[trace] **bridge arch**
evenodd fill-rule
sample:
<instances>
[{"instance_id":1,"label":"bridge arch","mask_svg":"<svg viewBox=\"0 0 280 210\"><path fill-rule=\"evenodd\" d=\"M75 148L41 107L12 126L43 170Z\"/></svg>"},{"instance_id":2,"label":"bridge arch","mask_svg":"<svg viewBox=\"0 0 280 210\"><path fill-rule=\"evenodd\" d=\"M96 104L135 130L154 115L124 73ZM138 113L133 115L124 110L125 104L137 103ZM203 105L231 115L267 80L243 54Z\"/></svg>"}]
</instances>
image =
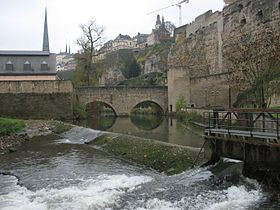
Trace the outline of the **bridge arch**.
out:
<instances>
[{"instance_id":1,"label":"bridge arch","mask_svg":"<svg viewBox=\"0 0 280 210\"><path fill-rule=\"evenodd\" d=\"M164 115L165 112L163 107L155 100L148 99L146 100L142 100L137 102L132 105L130 112L131 115L133 111L133 110L138 107L140 106L141 108L141 106L144 107L149 105L154 106L156 106L158 108L159 112L158 114L163 115Z\"/></svg>"},{"instance_id":2,"label":"bridge arch","mask_svg":"<svg viewBox=\"0 0 280 210\"><path fill-rule=\"evenodd\" d=\"M168 92L167 87L163 86L161 87L81 87L74 89L77 97L77 102L82 104L86 104L95 101L99 101L109 105L115 112L117 116L126 116L131 114L132 109L140 103L146 101L151 101L160 106L164 114L168 111Z\"/></svg>"},{"instance_id":3,"label":"bridge arch","mask_svg":"<svg viewBox=\"0 0 280 210\"><path fill-rule=\"evenodd\" d=\"M86 104L86 109L87 113L90 113L95 111L97 111L93 109L97 108L94 106L103 105L104 107L108 107L106 108L111 109L115 116L118 116L118 113L112 104L111 104L106 101L98 100L95 100L91 101L87 103Z\"/></svg>"}]
</instances>

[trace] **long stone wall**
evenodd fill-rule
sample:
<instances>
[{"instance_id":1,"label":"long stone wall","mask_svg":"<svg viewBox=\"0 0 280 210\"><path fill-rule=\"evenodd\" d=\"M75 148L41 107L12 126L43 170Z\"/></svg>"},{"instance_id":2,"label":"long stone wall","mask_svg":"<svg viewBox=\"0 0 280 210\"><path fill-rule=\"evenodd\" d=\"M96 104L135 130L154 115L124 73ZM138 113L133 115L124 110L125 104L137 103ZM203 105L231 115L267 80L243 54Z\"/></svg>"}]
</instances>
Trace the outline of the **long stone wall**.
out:
<instances>
[{"instance_id":1,"label":"long stone wall","mask_svg":"<svg viewBox=\"0 0 280 210\"><path fill-rule=\"evenodd\" d=\"M72 108L73 100L73 87L71 82L67 81L11 81L7 82L0 82L0 116L23 118L24 119L72 119L73 112Z\"/></svg>"},{"instance_id":2,"label":"long stone wall","mask_svg":"<svg viewBox=\"0 0 280 210\"><path fill-rule=\"evenodd\" d=\"M254 1L248 0L229 0L222 12L215 12L209 11L199 17L192 23L181 27L175 30L175 42L172 47L169 56L168 89L169 87L169 106L175 107L177 101L180 95L185 96L188 104L192 104L200 107L209 106L221 106L228 107L230 102L234 103L240 90L231 83L228 76L230 63L226 58L225 54L236 53L236 49L234 39L244 33L253 36L262 31L266 31L271 29L280 31L280 0L258 0ZM229 98L231 94L231 100Z\"/></svg>"}]
</instances>

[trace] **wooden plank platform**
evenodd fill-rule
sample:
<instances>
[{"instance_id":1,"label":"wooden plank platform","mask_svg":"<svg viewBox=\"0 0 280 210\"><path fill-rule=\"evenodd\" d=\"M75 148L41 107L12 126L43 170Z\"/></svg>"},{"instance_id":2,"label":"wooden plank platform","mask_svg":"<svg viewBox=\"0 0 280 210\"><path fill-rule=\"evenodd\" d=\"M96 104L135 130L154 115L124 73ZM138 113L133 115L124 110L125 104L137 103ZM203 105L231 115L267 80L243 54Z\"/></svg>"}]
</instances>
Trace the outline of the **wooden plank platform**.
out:
<instances>
[{"instance_id":1,"label":"wooden plank platform","mask_svg":"<svg viewBox=\"0 0 280 210\"><path fill-rule=\"evenodd\" d=\"M265 139L271 139L278 140L278 138L277 133L262 132L250 131L233 130L221 129L208 129L210 128L204 130L207 132L209 132L209 134L216 134L237 136L248 137L258 138Z\"/></svg>"}]
</instances>

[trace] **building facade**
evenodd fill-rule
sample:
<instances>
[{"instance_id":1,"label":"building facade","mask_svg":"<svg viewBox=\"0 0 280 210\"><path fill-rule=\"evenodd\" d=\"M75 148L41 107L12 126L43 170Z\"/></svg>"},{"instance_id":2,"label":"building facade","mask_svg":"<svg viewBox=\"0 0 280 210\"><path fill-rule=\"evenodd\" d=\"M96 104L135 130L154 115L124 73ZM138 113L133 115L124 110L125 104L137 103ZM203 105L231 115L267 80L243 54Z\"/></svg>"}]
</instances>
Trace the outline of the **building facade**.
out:
<instances>
[{"instance_id":1,"label":"building facade","mask_svg":"<svg viewBox=\"0 0 280 210\"><path fill-rule=\"evenodd\" d=\"M163 16L161 21L160 19L160 15L157 15L157 19L155 27L156 28L152 30L152 33L148 36L147 41L147 45L150 46L161 43L163 41L169 40L171 39L171 35L169 31L165 28L165 21Z\"/></svg>"},{"instance_id":2,"label":"building facade","mask_svg":"<svg viewBox=\"0 0 280 210\"><path fill-rule=\"evenodd\" d=\"M43 44L42 51L0 51L0 81L9 81L32 80L57 80L56 73L56 58L55 54L50 53L49 44L48 28L47 17L47 10L45 10L45 17L43 39Z\"/></svg>"}]
</instances>

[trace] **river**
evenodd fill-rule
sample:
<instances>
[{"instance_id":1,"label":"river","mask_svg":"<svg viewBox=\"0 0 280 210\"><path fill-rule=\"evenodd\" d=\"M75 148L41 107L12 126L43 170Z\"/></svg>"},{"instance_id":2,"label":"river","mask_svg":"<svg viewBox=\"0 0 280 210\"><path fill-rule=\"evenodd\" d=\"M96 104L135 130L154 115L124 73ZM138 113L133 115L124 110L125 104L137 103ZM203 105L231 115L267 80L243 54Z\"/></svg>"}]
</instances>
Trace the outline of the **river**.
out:
<instances>
[{"instance_id":1,"label":"river","mask_svg":"<svg viewBox=\"0 0 280 210\"><path fill-rule=\"evenodd\" d=\"M88 129L87 133L72 132L59 139L51 137L40 137L33 141L24 143L22 147L16 152L0 156L0 171L11 173L7 175L0 175L0 209L7 209L38 210L53 209L58 210L65 209L100 209L149 210L212 209L279 209L279 203L272 200L272 193L263 190L256 181L241 177L237 180L228 180L215 177L211 172L210 168L195 168L173 176L167 176L150 169L124 161L84 143L92 136L100 135L100 131L95 131ZM171 124L170 119L163 119L160 124L152 129L150 135L167 142L184 144L190 146L195 139L187 139L194 134L191 132L185 136L184 132L189 133L189 131L180 129L175 135L173 128L184 127L174 119ZM149 130L138 125L135 129L122 131L147 137ZM123 125L114 124L105 128L118 132ZM157 130L162 126L166 133L160 135ZM172 139L181 135L183 140ZM120 119L120 124L125 123L126 119ZM194 143L194 148L201 144ZM119 123L115 118L114 123Z\"/></svg>"}]
</instances>

